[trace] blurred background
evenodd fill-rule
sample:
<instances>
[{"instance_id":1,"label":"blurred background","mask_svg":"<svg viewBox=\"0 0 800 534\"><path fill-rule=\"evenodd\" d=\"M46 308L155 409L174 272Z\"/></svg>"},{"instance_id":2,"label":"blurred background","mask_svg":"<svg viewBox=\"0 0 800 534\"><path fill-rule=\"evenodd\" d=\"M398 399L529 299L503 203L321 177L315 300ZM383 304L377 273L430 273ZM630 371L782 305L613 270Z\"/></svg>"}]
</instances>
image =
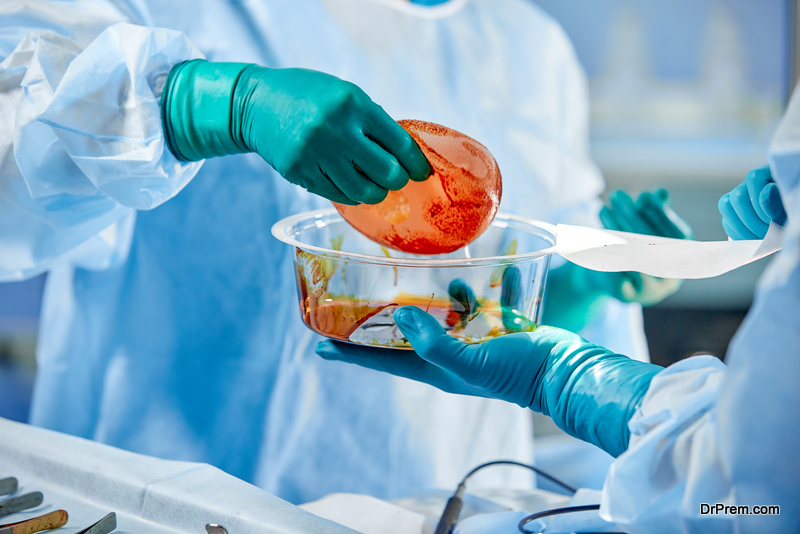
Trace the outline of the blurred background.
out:
<instances>
[{"instance_id":1,"label":"blurred background","mask_svg":"<svg viewBox=\"0 0 800 534\"><path fill-rule=\"evenodd\" d=\"M576 0L540 0L535 2L562 24L590 78L593 155L605 175L608 190L622 188L634 193L660 186L669 189L674 209L692 225L699 240L725 239L716 205L719 197L739 183L750 169L764 165L770 138L785 107L796 77L795 0ZM685 282L678 293L661 304L645 310L645 325L653 361L665 366L700 350L724 357L728 342L749 308L756 280L768 261L761 261L715 279ZM0 284L0 417L27 420L33 376L36 335L44 277L23 282ZM536 421L537 435L549 433L547 421Z\"/></svg>"},{"instance_id":2,"label":"blurred background","mask_svg":"<svg viewBox=\"0 0 800 534\"><path fill-rule=\"evenodd\" d=\"M795 1L782 0L587 0L541 0L536 2L562 24L590 78L593 157L605 175L608 191L617 188L638 192L661 186L669 190L674 209L690 223L698 240L726 239L717 208L718 198L742 181L749 170L765 165L768 144L788 101L795 77ZM763 260L717 278L685 281L680 291L656 307L645 309L645 326L653 362L666 366L695 352L706 351L723 358L730 338L749 308L756 280L769 260Z\"/></svg>"}]
</instances>

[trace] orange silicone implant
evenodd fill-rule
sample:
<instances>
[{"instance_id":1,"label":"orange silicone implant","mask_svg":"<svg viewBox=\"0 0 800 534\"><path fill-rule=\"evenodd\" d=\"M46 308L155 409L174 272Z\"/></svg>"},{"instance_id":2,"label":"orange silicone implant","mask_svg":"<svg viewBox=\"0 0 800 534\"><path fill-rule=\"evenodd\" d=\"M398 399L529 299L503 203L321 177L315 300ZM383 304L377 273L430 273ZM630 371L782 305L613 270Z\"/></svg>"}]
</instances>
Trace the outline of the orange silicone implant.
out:
<instances>
[{"instance_id":1,"label":"orange silicone implant","mask_svg":"<svg viewBox=\"0 0 800 534\"><path fill-rule=\"evenodd\" d=\"M416 254L441 254L456 250L470 243L488 228L496 213L501 199L502 181L499 168L493 156L486 147L464 134L437 124L414 120L402 120L398 123L413 137L430 163L434 173L424 182L411 181L400 191L390 191L386 199L377 205L364 204L351 206L333 203L345 220L370 239L393 249Z\"/></svg>"}]
</instances>

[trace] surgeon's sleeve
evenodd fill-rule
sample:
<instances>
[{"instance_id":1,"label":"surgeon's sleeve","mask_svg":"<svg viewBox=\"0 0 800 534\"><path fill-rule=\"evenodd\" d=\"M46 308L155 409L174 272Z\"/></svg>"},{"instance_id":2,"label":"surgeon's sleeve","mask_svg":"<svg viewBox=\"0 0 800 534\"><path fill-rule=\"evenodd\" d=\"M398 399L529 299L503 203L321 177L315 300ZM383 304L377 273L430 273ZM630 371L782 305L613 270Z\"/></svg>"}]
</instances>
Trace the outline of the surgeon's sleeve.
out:
<instances>
[{"instance_id":1,"label":"surgeon's sleeve","mask_svg":"<svg viewBox=\"0 0 800 534\"><path fill-rule=\"evenodd\" d=\"M795 530L800 519L800 433L797 422L800 394L797 384L800 368L797 348L800 344L800 327L796 311L800 309L800 271L796 269L791 276L760 296L733 342L727 357L729 368L711 356L690 358L668 368L654 378L640 408L629 423L631 434L628 450L613 464L605 483L601 513L605 518L636 532L787 532ZM785 250L772 267L773 279L786 258ZM748 507L726 512L724 506Z\"/></svg>"},{"instance_id":2,"label":"surgeon's sleeve","mask_svg":"<svg viewBox=\"0 0 800 534\"><path fill-rule=\"evenodd\" d=\"M58 31L31 28L29 18L19 17L20 25L15 31L0 32L0 52L7 53L0 64L0 250L0 281L25 279L45 271L61 260L91 268L105 268L127 255L136 210L150 210L176 195L195 174L202 163L179 162L166 147L160 109L162 87L173 64L202 56L181 32L120 23L100 27L94 36L86 24L75 30L58 25ZM45 20L38 27L51 29L54 25Z\"/></svg>"},{"instance_id":3,"label":"surgeon's sleeve","mask_svg":"<svg viewBox=\"0 0 800 534\"><path fill-rule=\"evenodd\" d=\"M760 279L752 307L731 343L726 358L727 368L710 358L691 358L673 365L654 377L639 409L629 423L631 435L628 449L612 466L604 487L601 514L633 532L796 532L800 521L800 428L797 420L800 409L800 244L800 186L797 179L800 160L800 89L796 89L770 148L770 170L779 185L788 216L781 249Z\"/></svg>"}]
</instances>

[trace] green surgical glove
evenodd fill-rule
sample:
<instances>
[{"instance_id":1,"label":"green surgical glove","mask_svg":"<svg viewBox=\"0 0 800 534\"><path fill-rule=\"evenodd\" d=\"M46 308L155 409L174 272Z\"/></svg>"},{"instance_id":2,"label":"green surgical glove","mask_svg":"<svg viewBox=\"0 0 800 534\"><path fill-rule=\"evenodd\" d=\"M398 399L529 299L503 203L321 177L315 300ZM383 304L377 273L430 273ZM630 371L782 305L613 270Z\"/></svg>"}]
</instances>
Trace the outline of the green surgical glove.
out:
<instances>
[{"instance_id":1,"label":"green surgical glove","mask_svg":"<svg viewBox=\"0 0 800 534\"><path fill-rule=\"evenodd\" d=\"M617 190L612 192L609 198L609 204L601 209L600 217L606 229L649 235L680 239L693 239L693 233L688 224L672 210L669 204L669 195L667 191L659 188L651 192L642 192L635 202L625 191Z\"/></svg>"},{"instance_id":2,"label":"green surgical glove","mask_svg":"<svg viewBox=\"0 0 800 534\"><path fill-rule=\"evenodd\" d=\"M423 181L431 174L430 165L412 138L357 86L330 75L305 69L276 69L241 63L214 63L203 60L192 60L175 65L169 73L162 96L162 118L170 150L181 160L195 161L211 157L255 151L288 181L335 202L353 205L359 203L375 204L383 200L390 190L399 190L410 180Z\"/></svg>"},{"instance_id":3,"label":"green surgical glove","mask_svg":"<svg viewBox=\"0 0 800 534\"><path fill-rule=\"evenodd\" d=\"M610 297L627 303L634 302L647 306L657 304L680 289L681 280L658 278L636 272L606 272L594 271L569 263L551 271L548 277L548 288L543 320L545 324L576 331L580 330L600 312L606 299ZM668 192L661 188L651 192L643 192L636 201L623 191L614 191L610 196L609 205L602 208L600 217L606 229L680 239L691 239L693 235L691 228L670 208Z\"/></svg>"},{"instance_id":4,"label":"green surgical glove","mask_svg":"<svg viewBox=\"0 0 800 534\"><path fill-rule=\"evenodd\" d=\"M607 229L649 235L679 239L693 239L693 233L689 225L674 212L669 205L669 195L665 189L657 189L652 192L643 192L635 202L626 192L617 190L610 194L610 206L604 206L600 213L601 220ZM673 294L680 288L682 280L658 278L636 272L608 273L590 272L595 273L589 277L607 294L623 302L636 302L646 306L656 304Z\"/></svg>"},{"instance_id":5,"label":"green surgical glove","mask_svg":"<svg viewBox=\"0 0 800 534\"><path fill-rule=\"evenodd\" d=\"M316 352L325 359L343 361L426 383L451 393L502 399L550 416L559 427L571 435L594 444L616 457L627 449L629 437L628 423L647 391L651 380L662 368L658 366L632 360L585 341L577 335L557 328L541 327L532 332L504 335L479 344L465 344L447 333L433 317L414 306L396 309L393 318L414 348L415 352L362 346L326 340L317 345Z\"/></svg>"}]
</instances>

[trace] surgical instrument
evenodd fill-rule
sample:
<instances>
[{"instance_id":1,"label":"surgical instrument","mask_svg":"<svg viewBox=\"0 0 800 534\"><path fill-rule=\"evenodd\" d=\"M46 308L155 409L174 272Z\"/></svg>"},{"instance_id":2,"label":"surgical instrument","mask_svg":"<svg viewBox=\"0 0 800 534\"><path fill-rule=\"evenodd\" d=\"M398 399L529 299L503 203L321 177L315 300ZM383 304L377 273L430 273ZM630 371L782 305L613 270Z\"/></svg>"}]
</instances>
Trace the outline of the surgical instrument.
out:
<instances>
[{"instance_id":1,"label":"surgical instrument","mask_svg":"<svg viewBox=\"0 0 800 534\"><path fill-rule=\"evenodd\" d=\"M0 525L0 534L33 534L44 530L60 528L65 525L68 519L68 515L66 511L62 510L57 510L47 514L19 522L2 525Z\"/></svg>"},{"instance_id":2,"label":"surgical instrument","mask_svg":"<svg viewBox=\"0 0 800 534\"><path fill-rule=\"evenodd\" d=\"M0 502L0 517L6 516L18 512L39 506L43 501L43 494L40 492L32 492L5 500Z\"/></svg>"},{"instance_id":3,"label":"surgical instrument","mask_svg":"<svg viewBox=\"0 0 800 534\"><path fill-rule=\"evenodd\" d=\"M116 516L114 512L111 512L101 519L92 525L76 533L77 534L107 534L116 529Z\"/></svg>"},{"instance_id":4,"label":"surgical instrument","mask_svg":"<svg viewBox=\"0 0 800 534\"><path fill-rule=\"evenodd\" d=\"M16 478L12 477L8 477L0 480L0 495L5 495L12 494L16 492L18 488L18 482Z\"/></svg>"}]
</instances>

